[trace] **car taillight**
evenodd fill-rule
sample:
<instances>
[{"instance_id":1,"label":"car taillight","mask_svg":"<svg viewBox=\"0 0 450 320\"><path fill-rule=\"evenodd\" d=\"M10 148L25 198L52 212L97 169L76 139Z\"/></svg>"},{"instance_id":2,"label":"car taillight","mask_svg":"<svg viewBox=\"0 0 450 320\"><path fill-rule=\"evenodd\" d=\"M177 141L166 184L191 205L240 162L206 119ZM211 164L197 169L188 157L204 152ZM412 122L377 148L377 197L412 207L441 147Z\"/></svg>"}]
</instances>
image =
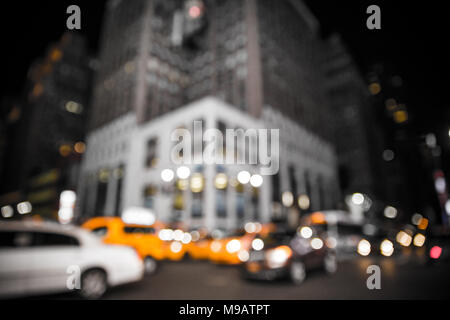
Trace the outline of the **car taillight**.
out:
<instances>
[{"instance_id":1,"label":"car taillight","mask_svg":"<svg viewBox=\"0 0 450 320\"><path fill-rule=\"evenodd\" d=\"M434 259L438 259L440 256L442 252L442 248L438 246L435 246L431 248L430 253L430 258Z\"/></svg>"}]
</instances>

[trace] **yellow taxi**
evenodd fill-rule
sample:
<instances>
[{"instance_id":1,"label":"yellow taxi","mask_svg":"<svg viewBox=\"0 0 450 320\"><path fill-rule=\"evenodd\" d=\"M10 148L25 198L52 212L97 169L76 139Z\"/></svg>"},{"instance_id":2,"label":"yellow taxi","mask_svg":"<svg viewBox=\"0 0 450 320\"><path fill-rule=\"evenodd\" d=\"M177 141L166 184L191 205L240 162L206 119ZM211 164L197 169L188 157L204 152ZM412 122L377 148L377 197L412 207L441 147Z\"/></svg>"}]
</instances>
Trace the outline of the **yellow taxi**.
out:
<instances>
[{"instance_id":1,"label":"yellow taxi","mask_svg":"<svg viewBox=\"0 0 450 320\"><path fill-rule=\"evenodd\" d=\"M154 273L157 268L157 260L161 260L165 259L177 261L182 259L184 255L184 251L180 241L163 241L159 235L162 230L166 230L161 222L155 222L151 225L147 225L130 223L126 223L119 217L97 217L89 219L81 226L102 237L104 243L111 244L116 244L127 245L133 247L144 261L146 273Z\"/></svg>"},{"instance_id":2,"label":"yellow taxi","mask_svg":"<svg viewBox=\"0 0 450 320\"><path fill-rule=\"evenodd\" d=\"M203 229L198 230L194 230L190 232L191 238L191 242L186 245L186 250L190 258L197 260L205 260L209 258L210 249L210 245L213 240L211 236Z\"/></svg>"},{"instance_id":3,"label":"yellow taxi","mask_svg":"<svg viewBox=\"0 0 450 320\"><path fill-rule=\"evenodd\" d=\"M239 230L233 234L214 237L209 244L209 259L212 263L234 265L247 261L249 256L249 251L257 234L266 234L274 230L275 226L272 224L261 225L260 223L255 223L251 222L246 224L244 230Z\"/></svg>"},{"instance_id":4,"label":"yellow taxi","mask_svg":"<svg viewBox=\"0 0 450 320\"><path fill-rule=\"evenodd\" d=\"M167 227L158 231L158 237L162 242L162 247L165 254L165 259L176 261L182 260L185 256L187 251L187 246L191 241L191 235L179 228L176 229L168 228Z\"/></svg>"}]
</instances>

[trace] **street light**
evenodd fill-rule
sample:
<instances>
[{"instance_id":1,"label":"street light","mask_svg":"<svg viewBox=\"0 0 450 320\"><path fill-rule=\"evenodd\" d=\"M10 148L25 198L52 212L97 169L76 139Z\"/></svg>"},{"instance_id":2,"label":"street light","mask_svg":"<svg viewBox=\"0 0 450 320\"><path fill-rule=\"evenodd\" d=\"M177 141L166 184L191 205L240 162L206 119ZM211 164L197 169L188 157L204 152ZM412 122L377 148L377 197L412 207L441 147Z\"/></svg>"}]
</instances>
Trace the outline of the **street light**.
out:
<instances>
[{"instance_id":1,"label":"street light","mask_svg":"<svg viewBox=\"0 0 450 320\"><path fill-rule=\"evenodd\" d=\"M246 184L250 182L251 176L249 172L247 171L240 171L237 176L237 180L242 184Z\"/></svg>"},{"instance_id":2,"label":"street light","mask_svg":"<svg viewBox=\"0 0 450 320\"><path fill-rule=\"evenodd\" d=\"M364 202L364 195L360 193L354 193L352 196L351 201L352 199L353 204L358 205L362 205Z\"/></svg>"},{"instance_id":3,"label":"street light","mask_svg":"<svg viewBox=\"0 0 450 320\"><path fill-rule=\"evenodd\" d=\"M253 175L252 175L250 179L250 183L253 187L258 188L263 184L263 179L261 175L257 174Z\"/></svg>"},{"instance_id":4,"label":"street light","mask_svg":"<svg viewBox=\"0 0 450 320\"><path fill-rule=\"evenodd\" d=\"M178 178L182 179L186 179L190 176L191 172L189 168L185 166L182 166L177 169L177 174Z\"/></svg>"},{"instance_id":5,"label":"street light","mask_svg":"<svg viewBox=\"0 0 450 320\"><path fill-rule=\"evenodd\" d=\"M173 180L174 176L174 172L172 170L168 169L164 169L161 173L161 179L165 182L169 182Z\"/></svg>"},{"instance_id":6,"label":"street light","mask_svg":"<svg viewBox=\"0 0 450 320\"><path fill-rule=\"evenodd\" d=\"M393 219L397 217L397 213L398 213L397 209L391 206L386 206L384 210L384 215L386 218Z\"/></svg>"},{"instance_id":7,"label":"street light","mask_svg":"<svg viewBox=\"0 0 450 320\"><path fill-rule=\"evenodd\" d=\"M298 197L298 202L299 208L303 210L307 210L310 206L310 200L308 196L303 194Z\"/></svg>"},{"instance_id":8,"label":"street light","mask_svg":"<svg viewBox=\"0 0 450 320\"><path fill-rule=\"evenodd\" d=\"M290 207L292 206L294 202L294 198L292 192L288 191L284 191L282 195L282 202L285 207Z\"/></svg>"}]
</instances>

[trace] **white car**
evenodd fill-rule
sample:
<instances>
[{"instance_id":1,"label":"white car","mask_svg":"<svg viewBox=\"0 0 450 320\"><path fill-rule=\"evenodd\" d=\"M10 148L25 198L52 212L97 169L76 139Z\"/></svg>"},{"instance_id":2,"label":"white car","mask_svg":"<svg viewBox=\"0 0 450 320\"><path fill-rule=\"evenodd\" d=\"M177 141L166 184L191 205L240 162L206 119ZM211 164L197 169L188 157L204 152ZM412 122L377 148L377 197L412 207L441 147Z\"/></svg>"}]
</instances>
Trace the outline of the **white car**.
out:
<instances>
[{"instance_id":1,"label":"white car","mask_svg":"<svg viewBox=\"0 0 450 320\"><path fill-rule=\"evenodd\" d=\"M109 287L131 282L139 281L143 276L144 269L142 260L131 247L102 244L100 240L83 229L71 226L63 226L53 223L9 221L11 222L0 222L0 297L5 298L65 292L76 290L82 298L95 299L100 298Z\"/></svg>"}]
</instances>

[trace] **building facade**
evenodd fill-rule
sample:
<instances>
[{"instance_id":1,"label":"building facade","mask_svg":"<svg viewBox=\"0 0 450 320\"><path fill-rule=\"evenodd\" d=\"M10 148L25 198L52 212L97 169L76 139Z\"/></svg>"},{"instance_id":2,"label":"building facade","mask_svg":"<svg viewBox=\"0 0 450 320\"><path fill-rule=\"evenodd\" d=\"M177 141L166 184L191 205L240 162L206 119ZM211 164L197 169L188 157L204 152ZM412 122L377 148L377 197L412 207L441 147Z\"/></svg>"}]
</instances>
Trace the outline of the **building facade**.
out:
<instances>
[{"instance_id":1,"label":"building facade","mask_svg":"<svg viewBox=\"0 0 450 320\"><path fill-rule=\"evenodd\" d=\"M324 66L327 82L327 92L335 119L332 123L334 134L332 142L335 147L339 161L339 166L341 190L348 195L357 192L366 194L374 199L383 197L383 172L380 166L383 152L383 138L380 134L379 121L378 117L373 106L373 101L366 83L359 71L349 52L338 35L332 35L327 42L328 48Z\"/></svg>"},{"instance_id":2,"label":"building facade","mask_svg":"<svg viewBox=\"0 0 450 320\"><path fill-rule=\"evenodd\" d=\"M102 35L100 65L94 84L90 128L79 190L80 200L78 204L79 216L118 215L129 206L142 206L152 208L159 219L167 222L179 220L193 226L230 229L238 227L248 220L270 221L275 215L285 219L293 211L299 212L297 197L302 195L308 205L302 204L303 210L333 208L339 198L336 155L330 142L333 134L328 123L333 120L331 107L326 97L325 75L322 70L325 45L317 34L317 23L307 9L299 1L235 0L185 1L138 0L131 2L115 0L109 2ZM173 178L169 184L162 182L161 173L167 169L174 173L178 170L170 156L174 144L169 137L178 129L191 129L195 120L201 120L205 128L217 128L221 133L229 129L279 129L278 171L272 175L264 175L262 184L256 183L257 187L236 182L239 172L244 171L256 176L260 168L256 165L188 165L190 175L184 179Z\"/></svg>"},{"instance_id":3,"label":"building facade","mask_svg":"<svg viewBox=\"0 0 450 320\"><path fill-rule=\"evenodd\" d=\"M46 218L57 219L60 191L67 189L76 190L82 154L85 148L84 137L86 130L87 107L90 93L92 71L89 65L89 59L84 38L76 33L66 32L59 41L49 46L44 56L33 63L29 70L27 81L21 101L11 112L17 115L14 134L9 137L10 144L4 165L2 179L2 192L5 196L0 197L0 205L16 207L17 202L29 201L33 208L33 213L37 213Z\"/></svg>"}]
</instances>

